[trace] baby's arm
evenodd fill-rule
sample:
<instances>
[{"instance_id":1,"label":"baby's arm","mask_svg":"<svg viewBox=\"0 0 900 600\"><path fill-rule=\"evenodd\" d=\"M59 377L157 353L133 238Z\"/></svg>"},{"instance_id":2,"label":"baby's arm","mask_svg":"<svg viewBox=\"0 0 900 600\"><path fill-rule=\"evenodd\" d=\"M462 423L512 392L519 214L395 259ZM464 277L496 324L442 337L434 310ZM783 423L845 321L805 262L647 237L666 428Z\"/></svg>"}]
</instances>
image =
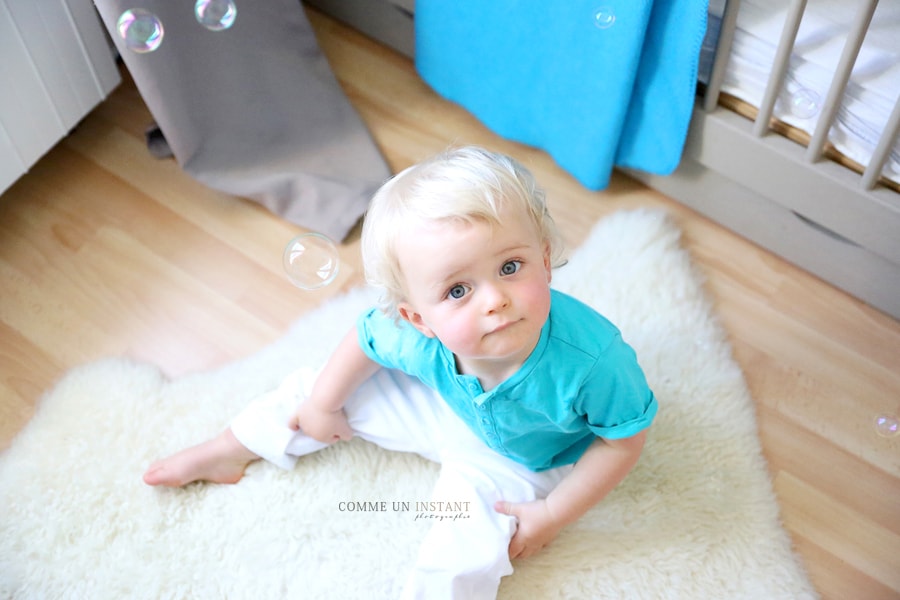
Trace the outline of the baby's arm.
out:
<instances>
[{"instance_id":1,"label":"baby's arm","mask_svg":"<svg viewBox=\"0 0 900 600\"><path fill-rule=\"evenodd\" d=\"M365 355L359 344L355 327L345 336L331 356L315 382L309 398L299 406L289 421L289 426L295 430L302 429L305 434L326 443L350 439L353 435L342 407L348 398L361 384L381 367Z\"/></svg>"},{"instance_id":2,"label":"baby's arm","mask_svg":"<svg viewBox=\"0 0 900 600\"><path fill-rule=\"evenodd\" d=\"M636 464L645 442L646 432L641 432L634 436L618 440L597 438L575 465L572 470L545 499L527 503L513 504L501 501L495 507L499 512L517 517L519 526L510 543L510 558L523 558L533 555L552 541L564 527L576 521L620 483Z\"/></svg>"}]
</instances>

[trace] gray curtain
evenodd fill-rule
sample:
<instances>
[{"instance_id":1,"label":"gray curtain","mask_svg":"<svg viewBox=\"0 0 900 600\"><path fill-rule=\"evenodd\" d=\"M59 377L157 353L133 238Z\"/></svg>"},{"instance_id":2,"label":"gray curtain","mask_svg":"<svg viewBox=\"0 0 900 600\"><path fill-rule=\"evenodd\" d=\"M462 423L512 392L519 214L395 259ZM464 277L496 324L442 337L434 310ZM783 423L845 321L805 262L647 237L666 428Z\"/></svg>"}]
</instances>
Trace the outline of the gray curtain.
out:
<instances>
[{"instance_id":1,"label":"gray curtain","mask_svg":"<svg viewBox=\"0 0 900 600\"><path fill-rule=\"evenodd\" d=\"M255 200L289 221L342 240L364 212L371 194L390 174L383 157L333 75L298 0L236 0L237 13L232 27L215 32L199 24L194 15L194 0L94 0L98 10L140 92L180 166L197 180L215 189ZM139 54L128 47L117 32L117 21L125 10L141 8L157 15L165 33L157 50Z\"/></svg>"}]
</instances>

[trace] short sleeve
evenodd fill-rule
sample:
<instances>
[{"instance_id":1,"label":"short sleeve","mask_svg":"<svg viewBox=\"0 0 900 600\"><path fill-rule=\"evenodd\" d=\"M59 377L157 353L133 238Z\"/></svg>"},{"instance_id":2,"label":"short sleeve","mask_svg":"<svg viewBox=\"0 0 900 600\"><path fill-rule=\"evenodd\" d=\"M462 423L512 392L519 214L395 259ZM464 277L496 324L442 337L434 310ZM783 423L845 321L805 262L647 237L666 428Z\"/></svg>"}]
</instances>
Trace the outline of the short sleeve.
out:
<instances>
[{"instance_id":1,"label":"short sleeve","mask_svg":"<svg viewBox=\"0 0 900 600\"><path fill-rule=\"evenodd\" d=\"M406 321L397 321L385 315L379 309L371 309L361 315L357 321L357 333L360 347L368 357L383 367L400 370L421 380L428 385L434 386L436 365L443 365L447 361L441 352L442 346L437 339L424 336Z\"/></svg>"},{"instance_id":2,"label":"short sleeve","mask_svg":"<svg viewBox=\"0 0 900 600\"><path fill-rule=\"evenodd\" d=\"M359 344L364 353L371 359L381 365L388 368L398 368L397 359L398 340L402 333L399 324L388 318L378 309L374 308L362 313L357 321L357 331Z\"/></svg>"},{"instance_id":3,"label":"short sleeve","mask_svg":"<svg viewBox=\"0 0 900 600\"><path fill-rule=\"evenodd\" d=\"M574 407L576 411L584 415L590 430L600 438L621 439L633 436L650 426L658 410L658 404L637 361L634 350L618 336L607 347L586 379Z\"/></svg>"}]
</instances>

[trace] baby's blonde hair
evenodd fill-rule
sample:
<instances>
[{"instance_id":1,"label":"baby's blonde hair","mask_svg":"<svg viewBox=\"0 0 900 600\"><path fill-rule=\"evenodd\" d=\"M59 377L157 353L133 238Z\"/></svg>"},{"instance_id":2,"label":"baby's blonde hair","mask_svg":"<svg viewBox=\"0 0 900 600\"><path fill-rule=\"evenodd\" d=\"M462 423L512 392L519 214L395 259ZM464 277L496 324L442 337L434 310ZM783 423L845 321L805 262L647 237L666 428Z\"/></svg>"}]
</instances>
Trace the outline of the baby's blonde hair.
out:
<instances>
[{"instance_id":1,"label":"baby's blonde hair","mask_svg":"<svg viewBox=\"0 0 900 600\"><path fill-rule=\"evenodd\" d=\"M494 226L500 225L501 210L505 207L522 212L535 227L543 243L549 246L552 266L561 265L562 244L558 232L545 204L545 195L526 168L510 157L472 146L449 150L406 169L389 180L376 192L367 211L362 232L362 257L367 281L382 290L381 307L386 314L397 317L397 304L404 300L404 283L394 243L413 221L443 221L486 222Z\"/></svg>"}]
</instances>

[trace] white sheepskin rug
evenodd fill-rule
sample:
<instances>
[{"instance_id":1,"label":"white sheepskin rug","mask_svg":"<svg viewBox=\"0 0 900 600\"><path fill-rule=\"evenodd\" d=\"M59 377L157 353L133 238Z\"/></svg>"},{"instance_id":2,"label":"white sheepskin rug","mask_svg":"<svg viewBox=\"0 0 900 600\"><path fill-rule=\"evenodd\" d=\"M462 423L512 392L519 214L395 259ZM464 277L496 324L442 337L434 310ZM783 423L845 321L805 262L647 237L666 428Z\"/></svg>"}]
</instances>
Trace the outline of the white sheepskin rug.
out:
<instances>
[{"instance_id":1,"label":"white sheepskin rug","mask_svg":"<svg viewBox=\"0 0 900 600\"><path fill-rule=\"evenodd\" d=\"M41 400L36 415L0 459L0 597L20 599L276 599L280 598L375 599L396 597L429 522L416 517L415 502L428 500L438 467L414 455L393 454L357 439L304 459L290 472L257 462L238 485L193 484L184 489L154 489L140 479L150 461L219 433L248 399L273 387L299 365L319 366L361 309L373 302L371 290L358 290L336 299L298 321L281 340L253 356L215 371L168 380L153 366L114 358L74 369ZM757 436L754 409L745 383L686 251L679 246L680 232L661 211L620 212L600 221L584 244L554 276L554 286L585 301L616 323L637 353L662 407L638 466L616 490L538 556L515 563L516 572L502 582L500 598L795 599L816 597L783 529ZM374 510L341 511L342 502L360 502Z\"/></svg>"}]
</instances>

